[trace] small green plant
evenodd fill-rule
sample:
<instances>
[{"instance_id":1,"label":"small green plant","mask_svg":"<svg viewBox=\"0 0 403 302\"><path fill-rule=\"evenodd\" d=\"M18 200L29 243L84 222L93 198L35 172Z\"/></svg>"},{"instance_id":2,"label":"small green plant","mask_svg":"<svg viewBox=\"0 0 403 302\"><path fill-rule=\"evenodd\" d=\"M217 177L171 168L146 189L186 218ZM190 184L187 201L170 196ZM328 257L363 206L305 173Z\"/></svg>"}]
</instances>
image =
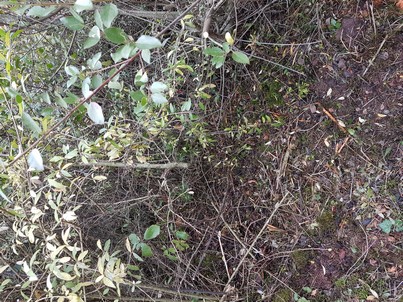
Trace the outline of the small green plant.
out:
<instances>
[{"instance_id":1,"label":"small green plant","mask_svg":"<svg viewBox=\"0 0 403 302\"><path fill-rule=\"evenodd\" d=\"M390 219L385 219L383 222L378 225L381 230L385 233L388 234L393 231L396 232L403 232L403 220L398 219L396 220L389 218Z\"/></svg>"},{"instance_id":2,"label":"small green plant","mask_svg":"<svg viewBox=\"0 0 403 302\"><path fill-rule=\"evenodd\" d=\"M337 20L334 18L330 18L329 22L328 27L330 30L335 31L339 29L340 27L341 29L341 22Z\"/></svg>"},{"instance_id":3,"label":"small green plant","mask_svg":"<svg viewBox=\"0 0 403 302\"><path fill-rule=\"evenodd\" d=\"M146 243L141 240L135 233L131 233L126 240L126 247L129 252L133 255L136 260L143 262L143 258L152 257L153 253L151 247ZM144 233L143 238L144 241L148 241L155 238L159 236L160 232L160 226L156 225L152 225L148 227ZM141 256L137 253L141 250Z\"/></svg>"},{"instance_id":4,"label":"small green plant","mask_svg":"<svg viewBox=\"0 0 403 302\"><path fill-rule=\"evenodd\" d=\"M189 246L187 242L186 241L188 240L189 236L186 232L182 231L176 231L175 236L177 238L172 240L172 246L170 247L163 247L163 254L169 259L175 261L178 259L177 254L179 251L182 252L189 248Z\"/></svg>"},{"instance_id":5,"label":"small green plant","mask_svg":"<svg viewBox=\"0 0 403 302\"><path fill-rule=\"evenodd\" d=\"M233 48L234 40L230 33L226 33L225 37L227 41L222 44L215 42L215 44L219 46L208 47L204 49L204 54L205 54L211 57L211 63L217 68L222 67L226 59L227 55L231 53L231 57L235 62L243 64L249 64L250 62L248 56L244 53L240 51L235 51Z\"/></svg>"}]
</instances>

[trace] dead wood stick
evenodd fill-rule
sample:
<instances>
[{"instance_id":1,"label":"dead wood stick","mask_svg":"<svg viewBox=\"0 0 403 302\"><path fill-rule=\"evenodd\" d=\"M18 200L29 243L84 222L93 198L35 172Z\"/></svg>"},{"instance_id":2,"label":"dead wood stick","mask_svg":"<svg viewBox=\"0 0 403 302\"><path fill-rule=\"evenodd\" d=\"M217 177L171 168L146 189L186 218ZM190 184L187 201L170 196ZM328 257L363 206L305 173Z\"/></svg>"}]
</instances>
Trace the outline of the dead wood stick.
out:
<instances>
[{"instance_id":1,"label":"dead wood stick","mask_svg":"<svg viewBox=\"0 0 403 302\"><path fill-rule=\"evenodd\" d=\"M171 169L175 168L186 169L189 167L189 164L181 162L174 162L161 164L141 163L129 163L117 162L97 161L99 162L83 163L79 163L74 166L82 166L105 167L123 168L140 169Z\"/></svg>"}]
</instances>

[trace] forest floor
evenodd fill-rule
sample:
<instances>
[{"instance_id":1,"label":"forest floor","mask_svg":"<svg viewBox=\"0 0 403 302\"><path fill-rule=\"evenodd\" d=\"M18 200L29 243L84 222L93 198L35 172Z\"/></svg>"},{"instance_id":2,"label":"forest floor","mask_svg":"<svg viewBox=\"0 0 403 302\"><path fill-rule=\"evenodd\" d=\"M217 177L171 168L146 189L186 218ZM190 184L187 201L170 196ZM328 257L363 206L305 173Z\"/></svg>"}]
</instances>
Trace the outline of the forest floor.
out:
<instances>
[{"instance_id":1,"label":"forest floor","mask_svg":"<svg viewBox=\"0 0 403 302\"><path fill-rule=\"evenodd\" d=\"M177 223L189 227L196 248L191 256L182 260L190 265L183 278L199 280L198 287L231 292L229 300L266 301L403 301L403 219L402 174L403 44L402 17L392 3L374 6L368 1L319 1L311 6L293 4L285 10L280 4L253 16L259 19L247 30L237 29L243 40L255 35L256 41L273 42L274 45L244 43L243 47L262 59L254 58L247 70L238 68L232 74L221 74L225 98L209 109L216 114L208 122L214 141L194 162L192 171L183 177L194 195L173 205L173 211L178 214ZM267 59L293 69L289 70L270 64ZM246 15L239 7L239 20ZM230 138L224 129L233 129Z\"/></svg>"},{"instance_id":2,"label":"forest floor","mask_svg":"<svg viewBox=\"0 0 403 302\"><path fill-rule=\"evenodd\" d=\"M161 141L170 135L175 138L175 146L144 142L157 147L155 153L167 159L187 162L190 169L162 171L135 171L128 169L112 169L102 172L109 179L78 189L83 205L78 213L84 248L96 254L96 242L111 239L113 248L125 251L125 239L132 233L140 234L151 224L160 224L163 234L150 243L155 255L141 264L140 272L143 282L202 295L213 295L222 301L272 301L276 302L305 301L403 301L403 130L403 17L393 1L281 1L247 0L237 1L231 12L236 23L235 47L249 56L250 65L231 63L208 73L205 91L195 91L194 86L201 75L189 72L173 101L186 101L182 94L211 96L194 100L193 108L200 120L187 124L175 121L169 131L161 131ZM130 13L119 17L117 24L134 37L145 29L130 24ZM146 301L162 301L160 291L141 293ZM128 12L135 1L112 1ZM184 230L189 236L184 242L174 237L174 230ZM177 1L178 11L186 9L188 1ZM188 60L187 65L201 68L202 62ZM122 294L130 302L131 292L122 288ZM210 35L224 42L223 32ZM156 21L153 25L156 32L165 27ZM182 39L178 46L191 48ZM229 12L215 12L220 18ZM174 250L167 248L170 242L175 244ZM192 59L190 51L183 56ZM190 301L182 297L178 301Z\"/></svg>"},{"instance_id":3,"label":"forest floor","mask_svg":"<svg viewBox=\"0 0 403 302\"><path fill-rule=\"evenodd\" d=\"M135 210L143 216L150 215L150 221L164 221L186 229L190 236L188 243L192 248L182 253L179 263L173 268L160 260L150 265L148 276L157 284L172 284L185 288L195 288L208 292L227 292L227 301L403 301L403 228L402 167L403 52L402 16L393 3L379 3L375 7L368 1L296 1L288 6L283 3L262 6L261 1L249 1L237 9L239 23L236 46L251 53L251 64L245 67L237 65L231 70L221 71L212 82L220 92L216 101L208 104L207 113L203 118L209 133L209 144L189 158L191 170L181 173L171 171L162 175L163 183L156 191L165 197L164 206L142 205ZM135 177L126 181L125 194L137 195L155 190L147 180L142 183ZM95 229L108 222L102 221L90 224ZM173 273L176 277L169 283L165 280ZM104 233L105 228L101 230L107 240L112 234ZM102 237L101 233L95 231L94 238ZM104 199L110 201L111 196L105 194Z\"/></svg>"}]
</instances>

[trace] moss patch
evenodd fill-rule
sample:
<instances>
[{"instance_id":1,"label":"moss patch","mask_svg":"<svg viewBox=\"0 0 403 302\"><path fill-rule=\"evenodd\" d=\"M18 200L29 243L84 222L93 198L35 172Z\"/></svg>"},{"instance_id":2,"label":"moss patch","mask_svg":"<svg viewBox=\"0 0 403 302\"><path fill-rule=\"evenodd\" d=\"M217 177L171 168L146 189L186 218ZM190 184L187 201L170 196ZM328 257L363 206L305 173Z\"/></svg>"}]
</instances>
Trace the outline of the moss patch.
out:
<instances>
[{"instance_id":1,"label":"moss patch","mask_svg":"<svg viewBox=\"0 0 403 302\"><path fill-rule=\"evenodd\" d=\"M305 268L309 263L310 258L311 260L312 255L310 251L307 251L297 250L291 253L291 257L294 262L295 266L297 270L301 270Z\"/></svg>"},{"instance_id":2,"label":"moss patch","mask_svg":"<svg viewBox=\"0 0 403 302\"><path fill-rule=\"evenodd\" d=\"M317 219L318 226L320 235L331 233L335 231L336 229L336 224L335 217L331 211L324 211Z\"/></svg>"},{"instance_id":3,"label":"moss patch","mask_svg":"<svg viewBox=\"0 0 403 302\"><path fill-rule=\"evenodd\" d=\"M273 302L289 302L293 300L293 295L292 291L286 288L283 288L276 292Z\"/></svg>"}]
</instances>

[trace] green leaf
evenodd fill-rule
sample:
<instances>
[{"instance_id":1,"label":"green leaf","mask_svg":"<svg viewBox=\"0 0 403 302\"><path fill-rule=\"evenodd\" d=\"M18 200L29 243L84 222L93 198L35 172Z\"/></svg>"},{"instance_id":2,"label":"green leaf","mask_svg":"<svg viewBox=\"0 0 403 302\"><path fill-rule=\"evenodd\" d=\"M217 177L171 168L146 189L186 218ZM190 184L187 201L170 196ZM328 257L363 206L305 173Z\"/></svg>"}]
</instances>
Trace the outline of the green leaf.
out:
<instances>
[{"instance_id":1,"label":"green leaf","mask_svg":"<svg viewBox=\"0 0 403 302\"><path fill-rule=\"evenodd\" d=\"M141 247L142 257L152 257L153 255L153 253L150 246L145 243L141 243L140 246Z\"/></svg>"},{"instance_id":2,"label":"green leaf","mask_svg":"<svg viewBox=\"0 0 403 302\"><path fill-rule=\"evenodd\" d=\"M225 53L229 53L230 51L230 47L228 43L226 42L225 41L222 45L223 47L223 51L224 49Z\"/></svg>"},{"instance_id":3,"label":"green leaf","mask_svg":"<svg viewBox=\"0 0 403 302\"><path fill-rule=\"evenodd\" d=\"M209 47L205 49L204 49L203 53L211 56L223 56L225 55L225 51L222 49L218 47Z\"/></svg>"},{"instance_id":4,"label":"green leaf","mask_svg":"<svg viewBox=\"0 0 403 302\"><path fill-rule=\"evenodd\" d=\"M111 27L113 20L117 17L118 13L118 9L116 5L114 4L109 4L105 5L101 8L100 15L102 22L106 28L107 28Z\"/></svg>"},{"instance_id":5,"label":"green leaf","mask_svg":"<svg viewBox=\"0 0 403 302\"><path fill-rule=\"evenodd\" d=\"M75 31L80 30L84 28L84 23L77 19L73 16L67 16L69 17L64 17L59 20L63 23L61 24L65 25L68 28Z\"/></svg>"},{"instance_id":6,"label":"green leaf","mask_svg":"<svg viewBox=\"0 0 403 302\"><path fill-rule=\"evenodd\" d=\"M52 179L48 179L49 185L57 189L64 191L66 188L67 187L62 184Z\"/></svg>"},{"instance_id":7,"label":"green leaf","mask_svg":"<svg viewBox=\"0 0 403 302\"><path fill-rule=\"evenodd\" d=\"M148 227L144 234L144 240L150 240L156 238L160 233L160 226L156 225L150 225L152 226Z\"/></svg>"},{"instance_id":8,"label":"green leaf","mask_svg":"<svg viewBox=\"0 0 403 302\"><path fill-rule=\"evenodd\" d=\"M131 98L136 101L139 102L141 102L146 95L140 90L136 90L138 91L131 91L130 94Z\"/></svg>"},{"instance_id":9,"label":"green leaf","mask_svg":"<svg viewBox=\"0 0 403 302\"><path fill-rule=\"evenodd\" d=\"M52 271L55 276L60 279L66 281L70 281L74 279L75 277L72 276L67 273L63 272L61 272L58 268L57 270L56 268Z\"/></svg>"},{"instance_id":10,"label":"green leaf","mask_svg":"<svg viewBox=\"0 0 403 302\"><path fill-rule=\"evenodd\" d=\"M87 49L95 45L99 42L101 36L99 27L97 26L93 26L88 35L90 36L87 39L84 43L84 49Z\"/></svg>"},{"instance_id":11,"label":"green leaf","mask_svg":"<svg viewBox=\"0 0 403 302\"><path fill-rule=\"evenodd\" d=\"M111 27L104 30L105 36L105 37L108 41L113 43L116 44L123 44L126 40L127 37L124 31L120 28L115 27Z\"/></svg>"},{"instance_id":12,"label":"green leaf","mask_svg":"<svg viewBox=\"0 0 403 302\"><path fill-rule=\"evenodd\" d=\"M91 79L91 86L95 89L97 88L102 84L103 80L101 75L98 74L94 75Z\"/></svg>"},{"instance_id":13,"label":"green leaf","mask_svg":"<svg viewBox=\"0 0 403 302\"><path fill-rule=\"evenodd\" d=\"M111 56L115 63L119 62L123 58L127 59L128 58L135 47L133 43L129 43L119 47L116 52L112 53Z\"/></svg>"},{"instance_id":14,"label":"green leaf","mask_svg":"<svg viewBox=\"0 0 403 302\"><path fill-rule=\"evenodd\" d=\"M397 232L403 232L403 220L397 219L399 220L395 220L394 230Z\"/></svg>"},{"instance_id":15,"label":"green leaf","mask_svg":"<svg viewBox=\"0 0 403 302\"><path fill-rule=\"evenodd\" d=\"M177 231L176 233L176 237L179 239L186 240L190 237L189 236L185 231Z\"/></svg>"},{"instance_id":16,"label":"green leaf","mask_svg":"<svg viewBox=\"0 0 403 302\"><path fill-rule=\"evenodd\" d=\"M235 52L233 52L232 55L231 54L233 60L239 63L245 64L249 64L250 63L249 59L244 53L237 51Z\"/></svg>"},{"instance_id":17,"label":"green leaf","mask_svg":"<svg viewBox=\"0 0 403 302\"><path fill-rule=\"evenodd\" d=\"M162 47L162 44L159 39L156 38L151 36L143 35L141 36L140 36L136 42L137 49L138 48L142 50L148 49L152 49Z\"/></svg>"},{"instance_id":18,"label":"green leaf","mask_svg":"<svg viewBox=\"0 0 403 302\"><path fill-rule=\"evenodd\" d=\"M132 233L133 234L130 234L128 238L129 238L131 245L132 243L133 248L136 248L138 244L139 242L140 244L140 239L136 234Z\"/></svg>"},{"instance_id":19,"label":"green leaf","mask_svg":"<svg viewBox=\"0 0 403 302\"><path fill-rule=\"evenodd\" d=\"M22 121L24 126L25 126L35 134L37 135L41 133L41 131L42 131L40 127L32 118L28 113L24 112L22 114Z\"/></svg>"},{"instance_id":20,"label":"green leaf","mask_svg":"<svg viewBox=\"0 0 403 302\"><path fill-rule=\"evenodd\" d=\"M212 63L217 69L224 65L225 60L225 56L213 56L211 60Z\"/></svg>"},{"instance_id":21,"label":"green leaf","mask_svg":"<svg viewBox=\"0 0 403 302\"><path fill-rule=\"evenodd\" d=\"M391 231L392 227L394 224L394 222L389 219L385 220L381 223L378 225L381 230L385 233L389 234Z\"/></svg>"},{"instance_id":22,"label":"green leaf","mask_svg":"<svg viewBox=\"0 0 403 302\"><path fill-rule=\"evenodd\" d=\"M141 262L145 261L136 253L134 252L132 253L135 259Z\"/></svg>"}]
</instances>

